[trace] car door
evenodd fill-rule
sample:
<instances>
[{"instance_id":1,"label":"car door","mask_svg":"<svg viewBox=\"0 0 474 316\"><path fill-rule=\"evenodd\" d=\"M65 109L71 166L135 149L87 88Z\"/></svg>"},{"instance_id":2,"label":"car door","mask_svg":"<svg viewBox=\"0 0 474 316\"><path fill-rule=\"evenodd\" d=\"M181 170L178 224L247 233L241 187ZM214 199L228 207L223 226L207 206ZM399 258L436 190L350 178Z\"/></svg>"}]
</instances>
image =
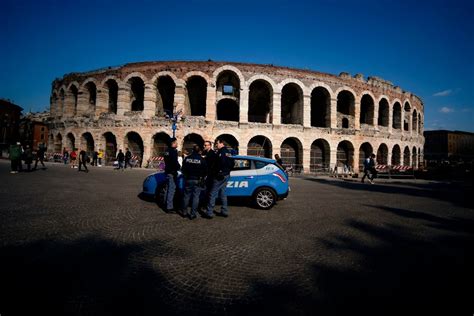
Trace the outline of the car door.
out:
<instances>
[{"instance_id":1,"label":"car door","mask_svg":"<svg viewBox=\"0 0 474 316\"><path fill-rule=\"evenodd\" d=\"M230 174L230 177L227 186L226 192L228 196L250 196L253 192L257 176L257 173L254 167L251 159L243 158L234 158L234 167Z\"/></svg>"}]
</instances>

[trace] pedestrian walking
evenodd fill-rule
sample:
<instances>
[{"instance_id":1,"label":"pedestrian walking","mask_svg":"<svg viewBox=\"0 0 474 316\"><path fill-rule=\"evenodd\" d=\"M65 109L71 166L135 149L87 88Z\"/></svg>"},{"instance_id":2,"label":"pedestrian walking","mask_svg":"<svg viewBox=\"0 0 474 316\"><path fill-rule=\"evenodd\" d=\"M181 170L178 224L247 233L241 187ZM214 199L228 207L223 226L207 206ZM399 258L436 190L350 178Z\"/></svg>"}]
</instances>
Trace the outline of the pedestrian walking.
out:
<instances>
[{"instance_id":1,"label":"pedestrian walking","mask_svg":"<svg viewBox=\"0 0 474 316\"><path fill-rule=\"evenodd\" d=\"M280 156L278 155L280 154L275 154L274 156L277 163L282 169L283 167L283 162Z\"/></svg>"},{"instance_id":2,"label":"pedestrian walking","mask_svg":"<svg viewBox=\"0 0 474 316\"><path fill-rule=\"evenodd\" d=\"M372 153L370 156L365 159L363 164L364 166L364 174L361 180L363 184L366 177L372 185L373 183L374 178L375 179L377 172L375 168L375 155Z\"/></svg>"},{"instance_id":3,"label":"pedestrian walking","mask_svg":"<svg viewBox=\"0 0 474 316\"><path fill-rule=\"evenodd\" d=\"M87 162L88 156L85 150L83 148L79 153L79 165L78 172L82 171L81 170L81 166L83 166L86 173L90 172L89 171L87 167Z\"/></svg>"},{"instance_id":4,"label":"pedestrian walking","mask_svg":"<svg viewBox=\"0 0 474 316\"><path fill-rule=\"evenodd\" d=\"M98 164L98 152L96 149L93 153L92 166L97 166Z\"/></svg>"},{"instance_id":5,"label":"pedestrian walking","mask_svg":"<svg viewBox=\"0 0 474 316\"><path fill-rule=\"evenodd\" d=\"M77 168L77 149L75 148L73 148L70 154L70 160L71 168Z\"/></svg>"},{"instance_id":6,"label":"pedestrian walking","mask_svg":"<svg viewBox=\"0 0 474 316\"><path fill-rule=\"evenodd\" d=\"M207 205L210 197L210 193L212 189L214 177L213 172L216 161L217 155L213 148L212 143L211 141L205 141L204 143L204 147L203 156L206 162L207 170L207 174L205 186L205 199L203 202L204 207L207 208Z\"/></svg>"},{"instance_id":7,"label":"pedestrian walking","mask_svg":"<svg viewBox=\"0 0 474 316\"><path fill-rule=\"evenodd\" d=\"M217 197L219 197L222 203L220 212L215 214L218 216L228 217L228 210L226 190L228 180L230 176L230 173L234 165L234 160L231 155L231 154L224 144L223 140L219 139L216 142L216 144L218 149L216 162L214 165L213 172L214 178L207 208L206 218L210 219L213 217L215 202Z\"/></svg>"},{"instance_id":8,"label":"pedestrian walking","mask_svg":"<svg viewBox=\"0 0 474 316\"><path fill-rule=\"evenodd\" d=\"M24 160L27 167L27 170L28 172L31 171L31 166L33 159L33 154L30 146L28 145L26 145L26 148L24 152Z\"/></svg>"},{"instance_id":9,"label":"pedestrian walking","mask_svg":"<svg viewBox=\"0 0 474 316\"><path fill-rule=\"evenodd\" d=\"M169 146L167 150L164 154L165 168L165 173L167 177L168 182L168 186L166 194L166 212L174 212L174 197L176 189L177 181L177 176L181 166L178 162L178 155L177 148L178 144L176 138L171 138L169 142Z\"/></svg>"},{"instance_id":10,"label":"pedestrian walking","mask_svg":"<svg viewBox=\"0 0 474 316\"><path fill-rule=\"evenodd\" d=\"M21 159L22 151L20 142L18 142L15 144L10 145L9 150L9 157L11 161L11 169L10 173L15 174L21 171Z\"/></svg>"},{"instance_id":11,"label":"pedestrian walking","mask_svg":"<svg viewBox=\"0 0 474 316\"><path fill-rule=\"evenodd\" d=\"M44 170L46 168L44 162L44 157L46 150L46 148L41 144L38 149L36 155L35 165L33 169L34 170L36 170L38 165L38 162L40 162Z\"/></svg>"},{"instance_id":12,"label":"pedestrian walking","mask_svg":"<svg viewBox=\"0 0 474 316\"><path fill-rule=\"evenodd\" d=\"M120 148L116 159L118 163L118 168L117 166L116 170L120 170L121 168L122 172L124 170L124 166L125 156L121 149Z\"/></svg>"},{"instance_id":13,"label":"pedestrian walking","mask_svg":"<svg viewBox=\"0 0 474 316\"><path fill-rule=\"evenodd\" d=\"M131 161L132 157L132 154L128 148L126 148L125 159L125 164L124 168L126 169L128 164L130 167L130 169L132 169L132 165L130 161Z\"/></svg>"},{"instance_id":14,"label":"pedestrian walking","mask_svg":"<svg viewBox=\"0 0 474 316\"><path fill-rule=\"evenodd\" d=\"M69 154L66 148L63 148L63 153L62 157L64 164L67 164L69 158Z\"/></svg>"},{"instance_id":15,"label":"pedestrian walking","mask_svg":"<svg viewBox=\"0 0 474 316\"><path fill-rule=\"evenodd\" d=\"M183 216L187 216L191 220L196 218L199 205L199 200L201 191L205 186L205 177L207 173L207 168L205 159L201 156L202 150L198 145L194 145L192 154L184 158L183 162L182 171L184 178L184 186L185 184L183 200ZM191 213L188 213L188 207L192 195Z\"/></svg>"},{"instance_id":16,"label":"pedestrian walking","mask_svg":"<svg viewBox=\"0 0 474 316\"><path fill-rule=\"evenodd\" d=\"M104 157L104 151L101 149L98 150L98 156L97 154L98 160L98 167L102 167L102 160Z\"/></svg>"}]
</instances>

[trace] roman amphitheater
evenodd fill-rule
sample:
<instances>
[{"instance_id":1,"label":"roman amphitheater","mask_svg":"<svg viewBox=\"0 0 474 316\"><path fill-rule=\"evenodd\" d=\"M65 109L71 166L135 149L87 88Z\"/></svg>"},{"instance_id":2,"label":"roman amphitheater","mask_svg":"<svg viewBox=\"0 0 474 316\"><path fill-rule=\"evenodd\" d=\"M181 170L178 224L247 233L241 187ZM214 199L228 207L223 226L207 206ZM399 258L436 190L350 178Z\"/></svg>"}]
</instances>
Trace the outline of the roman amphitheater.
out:
<instances>
[{"instance_id":1,"label":"roman amphitheater","mask_svg":"<svg viewBox=\"0 0 474 316\"><path fill-rule=\"evenodd\" d=\"M279 153L284 163L304 172L324 172L336 165L348 165L357 173L366 155L375 152L379 164L396 166L401 165L417 168L423 156L423 102L419 97L377 77L364 78L361 74L351 75L347 73L336 75L301 69L294 69L270 65L207 61L203 62L150 62L134 63L82 73L71 73L53 81L51 93L49 151L60 152L64 149L83 148L90 152L101 148L105 150L108 162L112 162L118 149L128 148L145 164L161 155L172 132L172 124L166 114L181 112L181 118L177 125L176 135L181 150L188 150L193 144L221 137L241 154L271 157Z\"/></svg>"}]
</instances>

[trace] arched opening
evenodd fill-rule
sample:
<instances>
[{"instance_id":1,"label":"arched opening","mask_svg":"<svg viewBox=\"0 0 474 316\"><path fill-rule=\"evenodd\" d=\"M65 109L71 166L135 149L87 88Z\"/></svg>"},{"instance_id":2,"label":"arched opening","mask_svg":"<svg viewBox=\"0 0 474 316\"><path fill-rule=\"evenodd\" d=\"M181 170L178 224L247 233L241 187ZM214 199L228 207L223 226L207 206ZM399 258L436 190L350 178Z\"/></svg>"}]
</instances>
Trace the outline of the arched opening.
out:
<instances>
[{"instance_id":1,"label":"arched opening","mask_svg":"<svg viewBox=\"0 0 474 316\"><path fill-rule=\"evenodd\" d=\"M413 147L412 150L412 166L413 168L417 168L418 158L417 151L416 147Z\"/></svg>"},{"instance_id":2,"label":"arched opening","mask_svg":"<svg viewBox=\"0 0 474 316\"><path fill-rule=\"evenodd\" d=\"M303 92L300 86L294 83L288 83L283 87L281 95L281 120L282 124L303 124Z\"/></svg>"},{"instance_id":3,"label":"arched opening","mask_svg":"<svg viewBox=\"0 0 474 316\"><path fill-rule=\"evenodd\" d=\"M330 162L330 148L329 144L326 140L322 139L317 139L312 143L310 153L310 172L323 172L328 171Z\"/></svg>"},{"instance_id":4,"label":"arched opening","mask_svg":"<svg viewBox=\"0 0 474 316\"><path fill-rule=\"evenodd\" d=\"M195 145L199 145L202 149L204 144L204 140L202 136L198 134L192 133L187 135L186 135L183 140L182 152L184 153L191 154Z\"/></svg>"},{"instance_id":5,"label":"arched opening","mask_svg":"<svg viewBox=\"0 0 474 316\"><path fill-rule=\"evenodd\" d=\"M421 150L422 149L418 148L418 168L423 161L422 160L421 154Z\"/></svg>"},{"instance_id":6,"label":"arched opening","mask_svg":"<svg viewBox=\"0 0 474 316\"><path fill-rule=\"evenodd\" d=\"M409 123L411 119L411 108L408 102L405 102L404 107L404 116L403 123L404 131L409 131Z\"/></svg>"},{"instance_id":7,"label":"arched opening","mask_svg":"<svg viewBox=\"0 0 474 316\"><path fill-rule=\"evenodd\" d=\"M140 168L143 160L143 154L144 150L143 141L141 137L138 133L134 132L128 132L125 139L125 144L132 154L132 156L138 158L140 166Z\"/></svg>"},{"instance_id":8,"label":"arched opening","mask_svg":"<svg viewBox=\"0 0 474 316\"><path fill-rule=\"evenodd\" d=\"M72 133L68 133L66 137L66 145L65 143L66 148L69 152L75 149L76 148L75 143L75 138L73 134Z\"/></svg>"},{"instance_id":9,"label":"arched opening","mask_svg":"<svg viewBox=\"0 0 474 316\"><path fill-rule=\"evenodd\" d=\"M370 95L366 94L361 98L360 123L361 124L373 125L374 123L374 101L373 99Z\"/></svg>"},{"instance_id":10,"label":"arched opening","mask_svg":"<svg viewBox=\"0 0 474 316\"><path fill-rule=\"evenodd\" d=\"M271 86L267 81L259 79L252 82L249 88L249 100L248 121L250 122L271 123L271 117L270 115L272 107L273 95L273 90Z\"/></svg>"},{"instance_id":11,"label":"arched opening","mask_svg":"<svg viewBox=\"0 0 474 316\"><path fill-rule=\"evenodd\" d=\"M68 111L72 110L73 114L75 115L77 114L78 102L78 89L75 85L71 85L71 86L69 90L70 106L73 108Z\"/></svg>"},{"instance_id":12,"label":"arched opening","mask_svg":"<svg viewBox=\"0 0 474 316\"><path fill-rule=\"evenodd\" d=\"M62 88L59 93L59 105L58 112L61 116L64 112L65 95L65 93L63 89Z\"/></svg>"},{"instance_id":13,"label":"arched opening","mask_svg":"<svg viewBox=\"0 0 474 316\"><path fill-rule=\"evenodd\" d=\"M128 84L130 85L130 101L131 111L143 111L144 107L144 84L143 80L139 77L133 77L128 80Z\"/></svg>"},{"instance_id":14,"label":"arched opening","mask_svg":"<svg viewBox=\"0 0 474 316\"><path fill-rule=\"evenodd\" d=\"M104 161L106 165L112 165L115 160L115 158L117 154L117 146L116 137L113 133L109 132L107 132L103 134L102 138L103 144L101 149L103 149L105 157L104 156Z\"/></svg>"},{"instance_id":15,"label":"arched opening","mask_svg":"<svg viewBox=\"0 0 474 316\"><path fill-rule=\"evenodd\" d=\"M225 98L232 98L239 102L240 94L240 82L239 78L236 73L230 70L225 70L218 74L216 83L217 95L217 99Z\"/></svg>"},{"instance_id":16,"label":"arched opening","mask_svg":"<svg viewBox=\"0 0 474 316\"><path fill-rule=\"evenodd\" d=\"M417 112L418 111L414 110L412 116L412 129L416 132L418 132L418 117Z\"/></svg>"},{"instance_id":17,"label":"arched opening","mask_svg":"<svg viewBox=\"0 0 474 316\"><path fill-rule=\"evenodd\" d=\"M62 147L62 135L59 133L58 133L55 138L54 141L54 153L61 153L63 148Z\"/></svg>"},{"instance_id":18,"label":"arched opening","mask_svg":"<svg viewBox=\"0 0 474 316\"><path fill-rule=\"evenodd\" d=\"M153 157L161 157L166 152L170 140L170 136L163 132L162 132L155 134L153 137Z\"/></svg>"},{"instance_id":19,"label":"arched opening","mask_svg":"<svg viewBox=\"0 0 474 316\"><path fill-rule=\"evenodd\" d=\"M85 86L85 90L87 94L87 98L89 107L86 108L89 108L95 111L96 107L96 102L97 92L96 85L92 82L88 82Z\"/></svg>"},{"instance_id":20,"label":"arched opening","mask_svg":"<svg viewBox=\"0 0 474 316\"><path fill-rule=\"evenodd\" d=\"M238 122L239 120L239 106L235 100L226 98L221 100L217 103L217 120L231 121L235 121Z\"/></svg>"},{"instance_id":21,"label":"arched opening","mask_svg":"<svg viewBox=\"0 0 474 316\"><path fill-rule=\"evenodd\" d=\"M174 81L171 76L165 75L167 76L162 76L157 79L156 85L157 89L156 106L156 114L160 116L166 114L172 116L174 109L174 101L175 89L176 85Z\"/></svg>"},{"instance_id":22,"label":"arched opening","mask_svg":"<svg viewBox=\"0 0 474 316\"><path fill-rule=\"evenodd\" d=\"M87 132L83 134L82 133L81 144L81 149L79 150L85 150L88 155L88 156L92 158L95 148L94 140L92 134L88 132Z\"/></svg>"},{"instance_id":23,"label":"arched opening","mask_svg":"<svg viewBox=\"0 0 474 316\"><path fill-rule=\"evenodd\" d=\"M337 100L337 116L338 128L354 128L355 106L355 98L353 94L348 91L344 90L338 93ZM347 121L343 120L347 118Z\"/></svg>"},{"instance_id":24,"label":"arched opening","mask_svg":"<svg viewBox=\"0 0 474 316\"><path fill-rule=\"evenodd\" d=\"M311 126L318 127L330 127L330 95L327 89L320 87L316 87L311 94Z\"/></svg>"},{"instance_id":25,"label":"arched opening","mask_svg":"<svg viewBox=\"0 0 474 316\"><path fill-rule=\"evenodd\" d=\"M337 166L347 166L351 172L352 169L353 171L354 163L354 148L352 144L348 141L343 141L338 144L337 151Z\"/></svg>"},{"instance_id":26,"label":"arched opening","mask_svg":"<svg viewBox=\"0 0 474 316\"><path fill-rule=\"evenodd\" d=\"M228 134L223 134L219 136L215 139L221 139L224 143L226 147L230 150L230 149L234 149L237 153L239 149L239 143L236 138L232 135Z\"/></svg>"},{"instance_id":27,"label":"arched opening","mask_svg":"<svg viewBox=\"0 0 474 316\"><path fill-rule=\"evenodd\" d=\"M118 91L118 85L116 81L112 79L110 79L106 82L106 86L108 91L108 112L111 113L117 113L117 109Z\"/></svg>"},{"instance_id":28,"label":"arched opening","mask_svg":"<svg viewBox=\"0 0 474 316\"><path fill-rule=\"evenodd\" d=\"M418 117L418 132L421 136L423 134L422 130L421 115L419 112Z\"/></svg>"},{"instance_id":29,"label":"arched opening","mask_svg":"<svg viewBox=\"0 0 474 316\"><path fill-rule=\"evenodd\" d=\"M382 143L383 144L380 144L378 149L377 152L376 161L377 159L377 164L384 165L388 165L388 148L386 144Z\"/></svg>"},{"instance_id":30,"label":"arched opening","mask_svg":"<svg viewBox=\"0 0 474 316\"><path fill-rule=\"evenodd\" d=\"M362 144L359 149L359 171L362 172L364 168L364 161L365 159L370 157L370 156L373 152L373 148L370 143L366 142Z\"/></svg>"},{"instance_id":31,"label":"arched opening","mask_svg":"<svg viewBox=\"0 0 474 316\"><path fill-rule=\"evenodd\" d=\"M406 146L404 150L403 161L403 165L406 166L410 166L410 157L411 155L410 150L408 146Z\"/></svg>"},{"instance_id":32,"label":"arched opening","mask_svg":"<svg viewBox=\"0 0 474 316\"><path fill-rule=\"evenodd\" d=\"M401 129L401 106L399 102L395 102L394 106L393 107L393 112L392 125L393 129Z\"/></svg>"},{"instance_id":33,"label":"arched opening","mask_svg":"<svg viewBox=\"0 0 474 316\"><path fill-rule=\"evenodd\" d=\"M302 167L303 151L301 142L297 138L289 137L282 142L280 149L280 155L284 166L290 166L300 171Z\"/></svg>"},{"instance_id":34,"label":"arched opening","mask_svg":"<svg viewBox=\"0 0 474 316\"><path fill-rule=\"evenodd\" d=\"M193 116L205 116L206 114L207 85L206 81L203 77L199 76L191 76L186 83L187 92L187 96L189 104L189 113Z\"/></svg>"},{"instance_id":35,"label":"arched opening","mask_svg":"<svg viewBox=\"0 0 474 316\"><path fill-rule=\"evenodd\" d=\"M268 158L272 158L272 144L270 140L268 138L264 136L259 135L251 138L248 143L247 148L247 155L252 156L263 157Z\"/></svg>"},{"instance_id":36,"label":"arched opening","mask_svg":"<svg viewBox=\"0 0 474 316\"><path fill-rule=\"evenodd\" d=\"M379 102L378 120L378 124L379 126L388 127L389 123L389 105L388 101L384 98L382 98Z\"/></svg>"},{"instance_id":37,"label":"arched opening","mask_svg":"<svg viewBox=\"0 0 474 316\"><path fill-rule=\"evenodd\" d=\"M400 145L394 145L393 149L392 150L392 155L391 164L392 166L396 166L400 165L401 161L401 150L399 146Z\"/></svg>"}]
</instances>

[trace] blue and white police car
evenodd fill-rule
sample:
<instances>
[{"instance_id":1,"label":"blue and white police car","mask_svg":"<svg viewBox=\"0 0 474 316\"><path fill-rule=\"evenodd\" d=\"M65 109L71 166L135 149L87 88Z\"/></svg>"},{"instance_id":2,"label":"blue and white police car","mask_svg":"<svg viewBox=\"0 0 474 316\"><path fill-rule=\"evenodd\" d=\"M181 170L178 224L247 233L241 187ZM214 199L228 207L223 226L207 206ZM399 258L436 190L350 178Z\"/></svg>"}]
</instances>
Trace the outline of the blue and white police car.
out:
<instances>
[{"instance_id":1,"label":"blue and white police car","mask_svg":"<svg viewBox=\"0 0 474 316\"><path fill-rule=\"evenodd\" d=\"M278 165L275 160L259 157L234 155L234 167L231 172L226 191L228 197L240 197L249 198L258 208L265 209L269 209L273 207L278 200L285 199L288 195L290 190L288 174ZM163 171L150 174L144 181L143 186L143 195L154 197L159 204L162 204L166 190L167 183L166 176ZM182 174L178 173L178 190L182 193L184 186L184 180Z\"/></svg>"}]
</instances>

